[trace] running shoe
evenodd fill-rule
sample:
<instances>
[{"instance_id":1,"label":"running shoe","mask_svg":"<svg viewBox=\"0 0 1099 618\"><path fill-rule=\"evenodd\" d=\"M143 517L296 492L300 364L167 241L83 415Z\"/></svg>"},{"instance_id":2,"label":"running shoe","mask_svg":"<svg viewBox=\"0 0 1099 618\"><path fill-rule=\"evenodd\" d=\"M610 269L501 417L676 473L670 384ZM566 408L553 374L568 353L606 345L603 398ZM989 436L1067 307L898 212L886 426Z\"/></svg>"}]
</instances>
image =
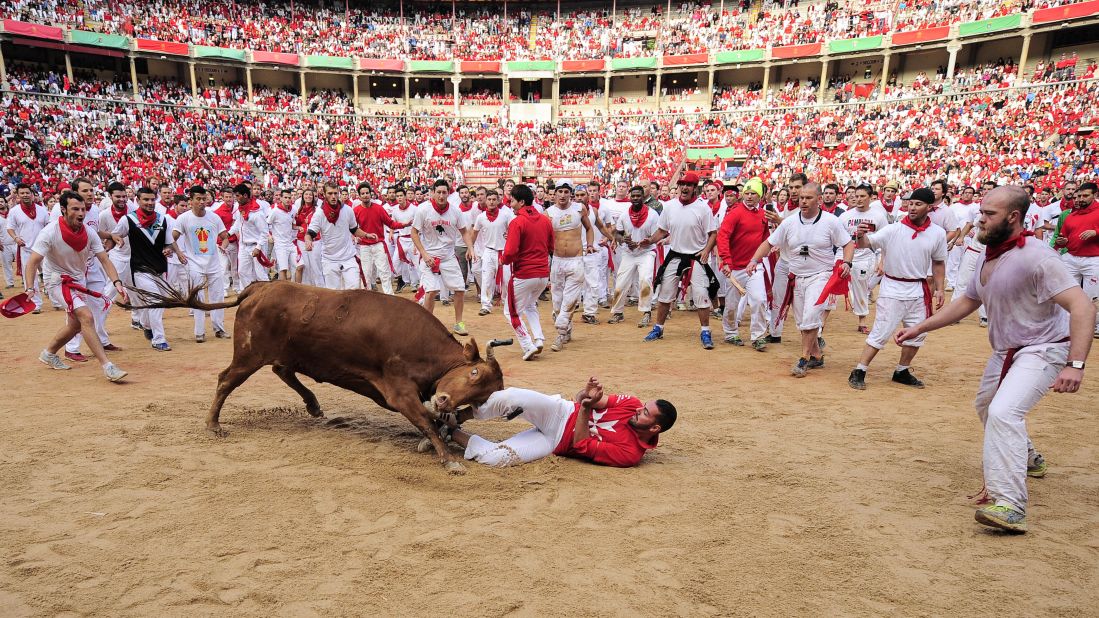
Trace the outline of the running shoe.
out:
<instances>
[{"instance_id":1,"label":"running shoe","mask_svg":"<svg viewBox=\"0 0 1099 618\"><path fill-rule=\"evenodd\" d=\"M766 336L754 340L752 345L753 349L759 352L765 351L767 346L768 340Z\"/></svg>"},{"instance_id":2,"label":"running shoe","mask_svg":"<svg viewBox=\"0 0 1099 618\"><path fill-rule=\"evenodd\" d=\"M122 351L122 348L111 343L103 345L104 350L110 352L115 352Z\"/></svg>"},{"instance_id":3,"label":"running shoe","mask_svg":"<svg viewBox=\"0 0 1099 618\"><path fill-rule=\"evenodd\" d=\"M659 326L653 326L652 330L644 337L643 341L648 342L654 341L663 338L663 329Z\"/></svg>"},{"instance_id":4,"label":"running shoe","mask_svg":"<svg viewBox=\"0 0 1099 618\"><path fill-rule=\"evenodd\" d=\"M986 318L979 318L979 327L983 328L987 328L988 326L988 319Z\"/></svg>"},{"instance_id":5,"label":"running shoe","mask_svg":"<svg viewBox=\"0 0 1099 618\"><path fill-rule=\"evenodd\" d=\"M1027 476L1034 478L1042 478L1047 474L1048 465L1041 454L1035 453L1034 457L1028 460L1027 471Z\"/></svg>"},{"instance_id":6,"label":"running shoe","mask_svg":"<svg viewBox=\"0 0 1099 618\"><path fill-rule=\"evenodd\" d=\"M1025 514L1007 506L1001 505L996 505L978 509L975 513L975 520L983 525L1004 530L1016 534L1021 534L1027 532Z\"/></svg>"},{"instance_id":7,"label":"running shoe","mask_svg":"<svg viewBox=\"0 0 1099 618\"><path fill-rule=\"evenodd\" d=\"M151 345L152 348L162 352L171 351L172 348L170 346L167 342L157 344L155 343Z\"/></svg>"},{"instance_id":8,"label":"running shoe","mask_svg":"<svg viewBox=\"0 0 1099 618\"><path fill-rule=\"evenodd\" d=\"M74 362L78 362L80 363L87 362L89 359L80 352L76 352L74 353L66 351L64 354L65 358Z\"/></svg>"},{"instance_id":9,"label":"running shoe","mask_svg":"<svg viewBox=\"0 0 1099 618\"><path fill-rule=\"evenodd\" d=\"M206 338L204 333L203 335L196 335L195 338L195 342L198 343L204 343Z\"/></svg>"},{"instance_id":10,"label":"running shoe","mask_svg":"<svg viewBox=\"0 0 1099 618\"><path fill-rule=\"evenodd\" d=\"M624 319L624 314L620 313L616 313L608 320L608 324L614 324L621 323Z\"/></svg>"},{"instance_id":11,"label":"running shoe","mask_svg":"<svg viewBox=\"0 0 1099 618\"><path fill-rule=\"evenodd\" d=\"M598 319L593 315L586 315L586 314L582 316L582 321L587 324L591 325L595 325L599 324Z\"/></svg>"},{"instance_id":12,"label":"running shoe","mask_svg":"<svg viewBox=\"0 0 1099 618\"><path fill-rule=\"evenodd\" d=\"M701 331L700 336L701 341L703 349L709 350L713 349L714 345L713 343L711 331Z\"/></svg>"},{"instance_id":13,"label":"running shoe","mask_svg":"<svg viewBox=\"0 0 1099 618\"><path fill-rule=\"evenodd\" d=\"M858 390L865 390L866 388L865 379L867 371L855 368L850 374L848 381L851 388Z\"/></svg>"},{"instance_id":14,"label":"running shoe","mask_svg":"<svg viewBox=\"0 0 1099 618\"><path fill-rule=\"evenodd\" d=\"M555 352L562 350L565 344L565 336L558 334L551 346L551 350Z\"/></svg>"},{"instance_id":15,"label":"running shoe","mask_svg":"<svg viewBox=\"0 0 1099 618\"><path fill-rule=\"evenodd\" d=\"M638 328L646 328L650 326L651 322L651 312L644 312L642 317L638 324Z\"/></svg>"},{"instance_id":16,"label":"running shoe","mask_svg":"<svg viewBox=\"0 0 1099 618\"><path fill-rule=\"evenodd\" d=\"M924 383L913 375L908 368L902 371L895 371L892 378L892 381L897 383L914 387L920 389L924 388Z\"/></svg>"},{"instance_id":17,"label":"running shoe","mask_svg":"<svg viewBox=\"0 0 1099 618\"><path fill-rule=\"evenodd\" d=\"M481 308L478 313L479 316L485 316L490 314L491 312L489 309L485 308Z\"/></svg>"},{"instance_id":18,"label":"running shoe","mask_svg":"<svg viewBox=\"0 0 1099 618\"><path fill-rule=\"evenodd\" d=\"M231 337L226 331L222 330L215 330L215 338L222 339L230 339Z\"/></svg>"},{"instance_id":19,"label":"running shoe","mask_svg":"<svg viewBox=\"0 0 1099 618\"><path fill-rule=\"evenodd\" d=\"M823 354L820 358L810 357L806 367L809 369L814 369L823 368L825 365Z\"/></svg>"},{"instance_id":20,"label":"running shoe","mask_svg":"<svg viewBox=\"0 0 1099 618\"><path fill-rule=\"evenodd\" d=\"M468 336L468 332L464 323L465 322L459 322L453 326L452 329L455 334L462 336Z\"/></svg>"},{"instance_id":21,"label":"running shoe","mask_svg":"<svg viewBox=\"0 0 1099 618\"><path fill-rule=\"evenodd\" d=\"M529 361L533 359L539 352L537 348L531 348L524 352L522 359L525 361Z\"/></svg>"},{"instance_id":22,"label":"running shoe","mask_svg":"<svg viewBox=\"0 0 1099 618\"><path fill-rule=\"evenodd\" d=\"M542 353L544 349L544 339L535 339L533 342L535 346L536 350L538 354Z\"/></svg>"},{"instance_id":23,"label":"running shoe","mask_svg":"<svg viewBox=\"0 0 1099 618\"><path fill-rule=\"evenodd\" d=\"M781 336L768 336L767 338L767 342L773 344L781 344L782 340Z\"/></svg>"},{"instance_id":24,"label":"running shoe","mask_svg":"<svg viewBox=\"0 0 1099 618\"><path fill-rule=\"evenodd\" d=\"M129 374L126 371L122 370L112 363L109 363L103 367L104 374L110 382L119 382Z\"/></svg>"},{"instance_id":25,"label":"running shoe","mask_svg":"<svg viewBox=\"0 0 1099 618\"><path fill-rule=\"evenodd\" d=\"M743 346L744 342L739 335L727 335L723 338L725 343L737 346Z\"/></svg>"},{"instance_id":26,"label":"running shoe","mask_svg":"<svg viewBox=\"0 0 1099 618\"><path fill-rule=\"evenodd\" d=\"M57 370L68 370L72 368L62 361L59 355L46 352L48 351L43 350L40 355L39 360L51 368Z\"/></svg>"},{"instance_id":27,"label":"running shoe","mask_svg":"<svg viewBox=\"0 0 1099 618\"><path fill-rule=\"evenodd\" d=\"M800 378L803 377L807 374L808 366L809 361L804 358L799 358L799 359L791 371L792 376Z\"/></svg>"}]
</instances>

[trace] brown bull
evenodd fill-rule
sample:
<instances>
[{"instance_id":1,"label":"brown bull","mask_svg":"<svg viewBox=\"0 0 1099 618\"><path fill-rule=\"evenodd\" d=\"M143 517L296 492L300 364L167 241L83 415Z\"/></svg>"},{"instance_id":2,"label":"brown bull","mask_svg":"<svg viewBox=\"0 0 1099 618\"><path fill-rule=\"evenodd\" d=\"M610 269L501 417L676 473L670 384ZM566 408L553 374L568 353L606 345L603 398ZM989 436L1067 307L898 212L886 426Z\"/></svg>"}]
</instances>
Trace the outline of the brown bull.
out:
<instances>
[{"instance_id":1,"label":"brown bull","mask_svg":"<svg viewBox=\"0 0 1099 618\"><path fill-rule=\"evenodd\" d=\"M296 376L301 373L320 383L327 382L369 397L381 407L401 413L426 435L450 472L462 472L462 465L446 448L422 402L430 400L436 412L449 412L465 405L480 405L503 386L502 370L494 357L493 346L511 342L491 342L482 361L475 339L460 345L443 324L421 306L402 298L368 291L335 291L284 281L252 284L231 302L207 303L198 300L200 289L193 290L185 297L162 285L161 293L133 291L145 301L142 306L169 308L184 307L205 311L238 306L234 328L234 354L230 366L220 373L216 393L206 421L207 429L219 436L226 435L219 423L219 414L228 395L262 367L270 365L274 373L302 397L310 416L323 416L317 398Z\"/></svg>"}]
</instances>

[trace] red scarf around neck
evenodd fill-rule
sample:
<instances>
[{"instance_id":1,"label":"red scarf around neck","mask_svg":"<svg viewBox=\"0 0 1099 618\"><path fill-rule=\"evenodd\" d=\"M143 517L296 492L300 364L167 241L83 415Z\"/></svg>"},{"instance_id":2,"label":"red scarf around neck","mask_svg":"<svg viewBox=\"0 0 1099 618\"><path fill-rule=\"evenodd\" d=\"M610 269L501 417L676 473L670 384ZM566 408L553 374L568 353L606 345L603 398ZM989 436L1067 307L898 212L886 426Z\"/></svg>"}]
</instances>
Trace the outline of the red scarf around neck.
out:
<instances>
[{"instance_id":1,"label":"red scarf around neck","mask_svg":"<svg viewBox=\"0 0 1099 618\"><path fill-rule=\"evenodd\" d=\"M930 226L931 222L929 217L925 217L924 222L918 226L912 222L910 214L900 220L904 226L908 227L914 231L912 237L913 239L917 238L919 233L927 230Z\"/></svg>"},{"instance_id":2,"label":"red scarf around neck","mask_svg":"<svg viewBox=\"0 0 1099 618\"><path fill-rule=\"evenodd\" d=\"M59 227L62 239L69 246L78 253L84 250L88 242L88 236L86 226L82 224L78 225L79 229L74 231L65 219L59 220Z\"/></svg>"},{"instance_id":3,"label":"red scarf around neck","mask_svg":"<svg viewBox=\"0 0 1099 618\"><path fill-rule=\"evenodd\" d=\"M249 219L250 214L258 210L259 210L260 206L257 201L253 199L245 205L239 207L239 211L243 220L246 221Z\"/></svg>"},{"instance_id":4,"label":"red scarf around neck","mask_svg":"<svg viewBox=\"0 0 1099 618\"><path fill-rule=\"evenodd\" d=\"M155 210L148 212L139 208L135 213L139 226L145 228L151 228L157 219L157 214Z\"/></svg>"},{"instance_id":5,"label":"red scarf around neck","mask_svg":"<svg viewBox=\"0 0 1099 618\"><path fill-rule=\"evenodd\" d=\"M20 206L25 215L31 220L35 220L37 215L37 204L30 204L29 209L27 205L20 203Z\"/></svg>"},{"instance_id":6,"label":"red scarf around neck","mask_svg":"<svg viewBox=\"0 0 1099 618\"><path fill-rule=\"evenodd\" d=\"M494 222L499 215L501 209L497 208L498 209L485 209L484 212L489 222Z\"/></svg>"},{"instance_id":7,"label":"red scarf around neck","mask_svg":"<svg viewBox=\"0 0 1099 618\"><path fill-rule=\"evenodd\" d=\"M990 260L996 259L1008 251L1015 248L1021 248L1025 245L1027 236L1035 236L1032 232L1024 230L1019 234L995 245L991 244L986 245L986 262Z\"/></svg>"},{"instance_id":8,"label":"red scarf around neck","mask_svg":"<svg viewBox=\"0 0 1099 618\"><path fill-rule=\"evenodd\" d=\"M716 216L718 214L722 201L719 197L718 199L711 201L707 202L712 212L712 214Z\"/></svg>"},{"instance_id":9,"label":"red scarf around neck","mask_svg":"<svg viewBox=\"0 0 1099 618\"><path fill-rule=\"evenodd\" d=\"M322 204L322 210L326 218L330 224L335 224L338 218L343 205L338 202L335 208L331 207L326 200Z\"/></svg>"},{"instance_id":10,"label":"red scarf around neck","mask_svg":"<svg viewBox=\"0 0 1099 618\"><path fill-rule=\"evenodd\" d=\"M471 203L467 205L463 203L459 202L459 206L462 212L468 212L473 208L473 204Z\"/></svg>"},{"instance_id":11,"label":"red scarf around neck","mask_svg":"<svg viewBox=\"0 0 1099 618\"><path fill-rule=\"evenodd\" d=\"M631 207L628 211L629 217L631 222L634 227L639 228L644 224L648 217L650 209L643 205L637 212Z\"/></svg>"},{"instance_id":12,"label":"red scarf around neck","mask_svg":"<svg viewBox=\"0 0 1099 618\"><path fill-rule=\"evenodd\" d=\"M173 206L167 209L167 213L173 220L178 219L181 213Z\"/></svg>"},{"instance_id":13,"label":"red scarf around neck","mask_svg":"<svg viewBox=\"0 0 1099 618\"><path fill-rule=\"evenodd\" d=\"M433 199L430 202L435 210L439 215L444 215L448 211L449 207L449 203L444 201L443 205L441 206L435 203Z\"/></svg>"},{"instance_id":14,"label":"red scarf around neck","mask_svg":"<svg viewBox=\"0 0 1099 618\"><path fill-rule=\"evenodd\" d=\"M400 211L404 211L408 209L411 205L411 203L406 201L406 202L402 207L398 202L397 206Z\"/></svg>"},{"instance_id":15,"label":"red scarf around neck","mask_svg":"<svg viewBox=\"0 0 1099 618\"><path fill-rule=\"evenodd\" d=\"M112 203L111 212L115 222L117 223L124 217L128 214L128 208L125 204L121 210L117 210Z\"/></svg>"}]
</instances>

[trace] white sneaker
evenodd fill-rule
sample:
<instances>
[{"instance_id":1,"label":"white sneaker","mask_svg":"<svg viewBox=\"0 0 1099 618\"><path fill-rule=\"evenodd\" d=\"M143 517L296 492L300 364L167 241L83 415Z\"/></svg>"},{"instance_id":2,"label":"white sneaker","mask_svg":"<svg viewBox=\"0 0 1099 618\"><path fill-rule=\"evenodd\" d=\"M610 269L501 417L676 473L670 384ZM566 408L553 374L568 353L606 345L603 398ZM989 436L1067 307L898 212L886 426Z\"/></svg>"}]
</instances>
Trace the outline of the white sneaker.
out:
<instances>
[{"instance_id":1,"label":"white sneaker","mask_svg":"<svg viewBox=\"0 0 1099 618\"><path fill-rule=\"evenodd\" d=\"M565 336L560 334L556 338L554 342L551 346L551 350L555 352L562 350L566 341Z\"/></svg>"},{"instance_id":2,"label":"white sneaker","mask_svg":"<svg viewBox=\"0 0 1099 618\"><path fill-rule=\"evenodd\" d=\"M119 382L129 374L126 371L122 370L112 363L109 363L103 367L104 374L110 382Z\"/></svg>"},{"instance_id":3,"label":"white sneaker","mask_svg":"<svg viewBox=\"0 0 1099 618\"><path fill-rule=\"evenodd\" d=\"M57 370L68 370L72 368L62 361L59 355L49 353L45 350L43 350L40 355L39 360L51 368Z\"/></svg>"},{"instance_id":4,"label":"white sneaker","mask_svg":"<svg viewBox=\"0 0 1099 618\"><path fill-rule=\"evenodd\" d=\"M544 339L537 339L533 342L536 348L536 353L541 353L544 348Z\"/></svg>"},{"instance_id":5,"label":"white sneaker","mask_svg":"<svg viewBox=\"0 0 1099 618\"><path fill-rule=\"evenodd\" d=\"M529 361L533 359L538 353L538 348L531 348L525 352L522 358L525 361Z\"/></svg>"}]
</instances>

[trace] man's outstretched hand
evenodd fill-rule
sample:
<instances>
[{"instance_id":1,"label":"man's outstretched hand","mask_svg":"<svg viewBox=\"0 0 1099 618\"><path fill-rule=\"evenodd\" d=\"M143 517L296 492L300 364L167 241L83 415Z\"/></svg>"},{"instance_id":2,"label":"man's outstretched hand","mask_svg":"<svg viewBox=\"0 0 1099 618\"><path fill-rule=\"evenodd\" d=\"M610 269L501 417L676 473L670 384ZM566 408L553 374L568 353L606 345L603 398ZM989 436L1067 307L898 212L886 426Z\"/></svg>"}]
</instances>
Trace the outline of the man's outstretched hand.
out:
<instances>
[{"instance_id":1,"label":"man's outstretched hand","mask_svg":"<svg viewBox=\"0 0 1099 618\"><path fill-rule=\"evenodd\" d=\"M589 380L585 387L581 392L580 401L583 406L589 408L602 399L604 391L602 386L597 377L592 376Z\"/></svg>"}]
</instances>

